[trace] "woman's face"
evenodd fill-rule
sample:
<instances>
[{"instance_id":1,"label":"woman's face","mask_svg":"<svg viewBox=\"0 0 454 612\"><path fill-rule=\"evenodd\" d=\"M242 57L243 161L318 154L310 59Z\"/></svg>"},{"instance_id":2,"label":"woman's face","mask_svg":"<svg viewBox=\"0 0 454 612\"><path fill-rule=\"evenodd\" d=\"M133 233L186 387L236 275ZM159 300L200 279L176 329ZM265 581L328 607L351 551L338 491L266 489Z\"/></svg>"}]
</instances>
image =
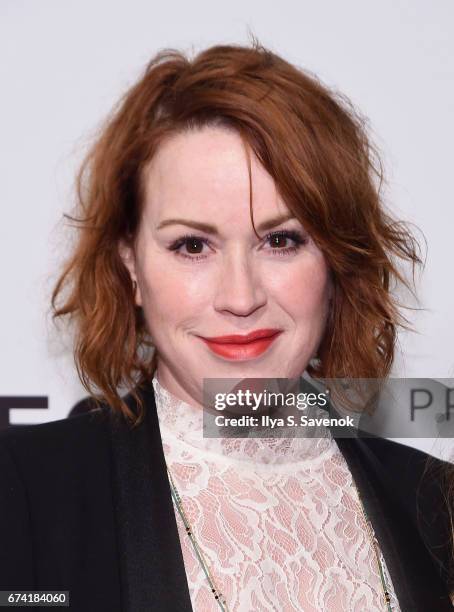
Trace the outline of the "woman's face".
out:
<instances>
[{"instance_id":1,"label":"woman's face","mask_svg":"<svg viewBox=\"0 0 454 612\"><path fill-rule=\"evenodd\" d=\"M144 172L144 207L134 252L122 247L123 258L137 284L136 301L143 309L150 333L158 355L157 377L161 384L178 397L193 404L202 405L203 378L293 378L301 375L318 348L324 330L331 288L329 272L324 256L295 218L283 219L289 212L276 190L274 181L252 153L252 186L254 222L261 240L255 235L250 218L249 197L249 179L246 154L239 134L224 128L206 128L173 136L162 144ZM207 342L207 338L231 335L244 336L258 330L269 336L248 344Z\"/></svg>"}]
</instances>

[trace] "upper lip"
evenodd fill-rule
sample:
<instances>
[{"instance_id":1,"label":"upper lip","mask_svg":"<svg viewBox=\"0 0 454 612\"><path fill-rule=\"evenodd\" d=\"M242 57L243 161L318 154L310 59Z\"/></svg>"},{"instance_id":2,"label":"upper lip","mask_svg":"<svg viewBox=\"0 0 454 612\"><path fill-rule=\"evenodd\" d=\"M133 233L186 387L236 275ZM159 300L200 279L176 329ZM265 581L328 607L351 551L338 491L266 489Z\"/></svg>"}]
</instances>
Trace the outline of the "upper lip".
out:
<instances>
[{"instance_id":1,"label":"upper lip","mask_svg":"<svg viewBox=\"0 0 454 612\"><path fill-rule=\"evenodd\" d=\"M245 335L236 335L238 334L220 336L212 337L203 337L203 339L212 342L226 344L242 344L249 343L258 339L270 337L275 335L282 330L276 329L272 329L268 328L266 329L261 329L255 330Z\"/></svg>"}]
</instances>

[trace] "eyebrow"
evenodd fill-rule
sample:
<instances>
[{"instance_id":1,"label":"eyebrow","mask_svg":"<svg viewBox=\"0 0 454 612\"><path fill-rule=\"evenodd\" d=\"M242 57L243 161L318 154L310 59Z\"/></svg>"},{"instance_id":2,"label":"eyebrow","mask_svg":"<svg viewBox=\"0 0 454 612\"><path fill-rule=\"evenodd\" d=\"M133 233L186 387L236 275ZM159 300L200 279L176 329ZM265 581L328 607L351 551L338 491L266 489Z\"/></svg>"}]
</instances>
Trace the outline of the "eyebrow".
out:
<instances>
[{"instance_id":1,"label":"eyebrow","mask_svg":"<svg viewBox=\"0 0 454 612\"><path fill-rule=\"evenodd\" d=\"M167 219L161 222L157 227L157 229L161 229L167 226L176 224L181 225L185 225L204 232L208 234L219 236L219 231L216 226L201 222L179 218L175 218L173 219ZM258 231L266 231L288 220L296 218L293 214L286 214L271 218L269 220L265 221L258 226Z\"/></svg>"}]
</instances>

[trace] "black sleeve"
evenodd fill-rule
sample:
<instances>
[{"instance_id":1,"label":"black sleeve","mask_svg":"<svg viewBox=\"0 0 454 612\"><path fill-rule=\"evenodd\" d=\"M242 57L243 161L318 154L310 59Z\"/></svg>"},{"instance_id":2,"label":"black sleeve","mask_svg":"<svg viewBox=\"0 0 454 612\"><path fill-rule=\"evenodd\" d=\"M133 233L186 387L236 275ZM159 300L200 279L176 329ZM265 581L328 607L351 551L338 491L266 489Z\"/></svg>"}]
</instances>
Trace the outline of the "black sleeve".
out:
<instances>
[{"instance_id":1,"label":"black sleeve","mask_svg":"<svg viewBox=\"0 0 454 612\"><path fill-rule=\"evenodd\" d=\"M29 511L26 491L15 464L12 455L4 438L0 437L0 590L28 590L34 588L33 556Z\"/></svg>"}]
</instances>

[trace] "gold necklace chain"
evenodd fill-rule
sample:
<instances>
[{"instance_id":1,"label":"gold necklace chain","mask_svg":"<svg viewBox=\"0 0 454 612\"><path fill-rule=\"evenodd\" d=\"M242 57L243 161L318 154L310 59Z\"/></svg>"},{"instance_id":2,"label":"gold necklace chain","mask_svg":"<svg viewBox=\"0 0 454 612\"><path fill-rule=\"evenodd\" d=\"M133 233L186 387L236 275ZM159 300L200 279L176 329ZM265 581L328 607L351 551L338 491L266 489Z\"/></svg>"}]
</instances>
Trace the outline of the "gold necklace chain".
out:
<instances>
[{"instance_id":1,"label":"gold necklace chain","mask_svg":"<svg viewBox=\"0 0 454 612\"><path fill-rule=\"evenodd\" d=\"M216 586L214 579L210 571L208 564L202 551L196 540L192 529L183 507L181 499L172 477L170 470L166 464L168 474L171 486L172 496L185 527L186 533L192 542L196 555L208 581L212 593L220 608L224 612L230 612L224 596Z\"/></svg>"},{"instance_id":2,"label":"gold necklace chain","mask_svg":"<svg viewBox=\"0 0 454 612\"><path fill-rule=\"evenodd\" d=\"M381 561L379 550L378 548L379 544L374 532L371 522L366 511L358 488L352 476L352 482L356 491L364 519L375 554L383 591L383 597L387 612L392 612L391 599L385 577L385 571Z\"/></svg>"},{"instance_id":3,"label":"gold necklace chain","mask_svg":"<svg viewBox=\"0 0 454 612\"><path fill-rule=\"evenodd\" d=\"M224 596L217 587L202 550L197 542L191 526L184 510L181 498L175 484L170 471L166 463L167 470L171 487L171 493L179 514L184 524L186 532L192 543L197 557L207 579L214 597L218 604L222 612L230 612L226 600ZM374 534L371 522L368 517L358 489L352 476L352 482L356 490L362 513L375 555L381 581L386 612L392 612L391 599L385 579L385 572L380 557L378 546L378 541Z\"/></svg>"}]
</instances>

